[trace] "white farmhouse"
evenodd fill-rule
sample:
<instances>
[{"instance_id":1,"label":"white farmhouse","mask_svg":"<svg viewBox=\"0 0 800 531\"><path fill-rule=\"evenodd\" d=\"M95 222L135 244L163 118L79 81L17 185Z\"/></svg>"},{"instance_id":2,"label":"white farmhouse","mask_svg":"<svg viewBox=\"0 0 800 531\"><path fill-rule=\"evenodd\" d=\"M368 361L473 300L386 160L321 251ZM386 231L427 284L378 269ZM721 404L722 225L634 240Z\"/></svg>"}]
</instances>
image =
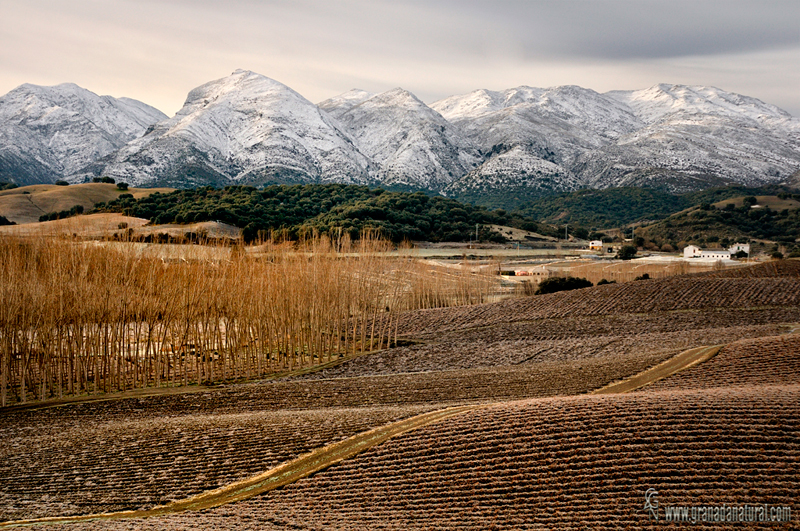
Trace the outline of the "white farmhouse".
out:
<instances>
[{"instance_id":1,"label":"white farmhouse","mask_svg":"<svg viewBox=\"0 0 800 531\"><path fill-rule=\"evenodd\" d=\"M603 242L600 240L596 240L594 241L590 241L589 248L591 250L603 250Z\"/></svg>"},{"instance_id":2,"label":"white farmhouse","mask_svg":"<svg viewBox=\"0 0 800 531\"><path fill-rule=\"evenodd\" d=\"M690 246L685 247L683 251L684 258L695 258L699 257L702 250L701 248L693 245L688 245Z\"/></svg>"},{"instance_id":3,"label":"white farmhouse","mask_svg":"<svg viewBox=\"0 0 800 531\"><path fill-rule=\"evenodd\" d=\"M699 247L691 245L684 248L684 258L690 258L713 259L719 260L731 258L731 251L724 249L712 249L704 250Z\"/></svg>"},{"instance_id":4,"label":"white farmhouse","mask_svg":"<svg viewBox=\"0 0 800 531\"><path fill-rule=\"evenodd\" d=\"M721 260L725 259L729 260L731 257L731 251L724 249L709 249L707 250L702 250L700 254L700 258L713 259Z\"/></svg>"}]
</instances>

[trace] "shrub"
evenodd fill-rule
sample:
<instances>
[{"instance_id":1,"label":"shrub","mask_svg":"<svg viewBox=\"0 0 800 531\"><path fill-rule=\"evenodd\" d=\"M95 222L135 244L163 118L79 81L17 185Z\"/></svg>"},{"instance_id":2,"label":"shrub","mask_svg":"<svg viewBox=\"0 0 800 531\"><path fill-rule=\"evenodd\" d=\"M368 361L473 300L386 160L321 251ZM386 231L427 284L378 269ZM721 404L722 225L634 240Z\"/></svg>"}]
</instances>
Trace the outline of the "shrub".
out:
<instances>
[{"instance_id":1,"label":"shrub","mask_svg":"<svg viewBox=\"0 0 800 531\"><path fill-rule=\"evenodd\" d=\"M0 226L9 225L15 225L16 223L7 219L7 218L1 215L0 216Z\"/></svg>"},{"instance_id":2,"label":"shrub","mask_svg":"<svg viewBox=\"0 0 800 531\"><path fill-rule=\"evenodd\" d=\"M610 281L604 278L597 283L598 286L602 285L611 284L615 284L616 282L617 281L613 280Z\"/></svg>"},{"instance_id":3,"label":"shrub","mask_svg":"<svg viewBox=\"0 0 800 531\"><path fill-rule=\"evenodd\" d=\"M43 222L48 221L62 219L73 216L82 214L84 211L84 207L81 205L74 205L71 209L58 212L52 212L44 214L39 217L39 222Z\"/></svg>"},{"instance_id":4,"label":"shrub","mask_svg":"<svg viewBox=\"0 0 800 531\"><path fill-rule=\"evenodd\" d=\"M650 279L650 277L648 273L644 273L643 275L635 277L633 281L648 280Z\"/></svg>"},{"instance_id":5,"label":"shrub","mask_svg":"<svg viewBox=\"0 0 800 531\"><path fill-rule=\"evenodd\" d=\"M627 260L631 260L636 256L637 252L637 248L632 245L625 245L621 247L616 256L618 259Z\"/></svg>"},{"instance_id":6,"label":"shrub","mask_svg":"<svg viewBox=\"0 0 800 531\"><path fill-rule=\"evenodd\" d=\"M119 183L117 183L117 189L121 190L126 191L128 190L129 186L127 183L121 182Z\"/></svg>"},{"instance_id":7,"label":"shrub","mask_svg":"<svg viewBox=\"0 0 800 531\"><path fill-rule=\"evenodd\" d=\"M67 181L63 180L56 180L54 184L58 186L68 186L69 184Z\"/></svg>"},{"instance_id":8,"label":"shrub","mask_svg":"<svg viewBox=\"0 0 800 531\"><path fill-rule=\"evenodd\" d=\"M584 278L574 277L554 277L543 280L536 291L535 295L545 294L584 288L593 286L592 282Z\"/></svg>"}]
</instances>

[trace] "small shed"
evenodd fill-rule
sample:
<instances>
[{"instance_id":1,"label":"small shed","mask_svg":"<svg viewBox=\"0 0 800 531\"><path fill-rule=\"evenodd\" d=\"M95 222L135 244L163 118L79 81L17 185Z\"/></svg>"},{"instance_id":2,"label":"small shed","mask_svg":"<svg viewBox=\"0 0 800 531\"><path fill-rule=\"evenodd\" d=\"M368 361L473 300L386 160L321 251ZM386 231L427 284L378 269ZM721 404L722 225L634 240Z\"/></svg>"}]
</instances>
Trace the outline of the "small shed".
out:
<instances>
[{"instance_id":1,"label":"small shed","mask_svg":"<svg viewBox=\"0 0 800 531\"><path fill-rule=\"evenodd\" d=\"M727 250L732 254L730 255L734 255L739 252L745 252L749 257L750 253L750 244L740 243L736 243Z\"/></svg>"}]
</instances>

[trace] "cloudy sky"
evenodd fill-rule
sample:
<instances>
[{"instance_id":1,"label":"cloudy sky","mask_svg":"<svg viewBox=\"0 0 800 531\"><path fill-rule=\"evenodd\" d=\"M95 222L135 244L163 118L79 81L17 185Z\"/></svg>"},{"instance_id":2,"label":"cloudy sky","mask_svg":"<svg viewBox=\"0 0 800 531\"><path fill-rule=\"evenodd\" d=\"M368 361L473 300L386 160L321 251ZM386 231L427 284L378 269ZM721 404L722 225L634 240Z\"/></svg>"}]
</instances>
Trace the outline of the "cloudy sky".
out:
<instances>
[{"instance_id":1,"label":"cloudy sky","mask_svg":"<svg viewBox=\"0 0 800 531\"><path fill-rule=\"evenodd\" d=\"M401 85L427 102L481 88L498 90L523 85L542 87L573 84L600 91L643 88L659 83L704 84L760 98L800 117L800 0L529 0L408 0L263 0L0 0L0 95L25 82L44 85L71 81L97 93L137 98L171 115L180 108L189 90L205 82L225 76L242 67L282 81L315 103L355 87L378 93Z\"/></svg>"}]
</instances>

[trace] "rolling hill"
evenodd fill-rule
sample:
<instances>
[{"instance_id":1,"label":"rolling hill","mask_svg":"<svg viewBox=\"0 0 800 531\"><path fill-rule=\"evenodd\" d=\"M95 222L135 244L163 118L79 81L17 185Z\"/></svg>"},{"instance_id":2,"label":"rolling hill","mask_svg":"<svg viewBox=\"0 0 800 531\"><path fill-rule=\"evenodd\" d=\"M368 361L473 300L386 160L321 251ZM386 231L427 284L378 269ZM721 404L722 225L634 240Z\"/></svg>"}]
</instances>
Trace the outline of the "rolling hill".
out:
<instances>
[{"instance_id":1,"label":"rolling hill","mask_svg":"<svg viewBox=\"0 0 800 531\"><path fill-rule=\"evenodd\" d=\"M59 186L51 184L45 184L21 187L0 191L0 215L19 224L38 222L41 215L70 209L76 205L84 206L85 211L89 211L98 203L103 203L116 200L121 194L130 194L136 199L146 197L155 192L168 193L172 189L156 189L152 188L142 189L130 188L126 190L120 190L114 184L98 183L88 183L79 185Z\"/></svg>"}]
</instances>

